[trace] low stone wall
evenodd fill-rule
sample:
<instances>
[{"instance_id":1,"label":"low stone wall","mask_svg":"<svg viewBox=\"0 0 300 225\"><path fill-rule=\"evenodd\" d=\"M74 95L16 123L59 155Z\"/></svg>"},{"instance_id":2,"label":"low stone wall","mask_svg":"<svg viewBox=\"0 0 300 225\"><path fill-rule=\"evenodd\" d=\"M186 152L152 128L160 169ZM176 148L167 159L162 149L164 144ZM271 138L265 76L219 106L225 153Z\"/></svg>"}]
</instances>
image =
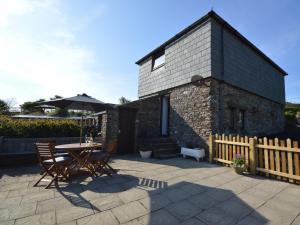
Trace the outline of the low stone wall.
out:
<instances>
[{"instance_id":1,"label":"low stone wall","mask_svg":"<svg viewBox=\"0 0 300 225\"><path fill-rule=\"evenodd\" d=\"M56 137L50 138L52 137L46 138L10 138L0 137L0 154L2 155L15 154L15 155L20 154L26 154L35 153L34 143L40 142L44 142L49 141L49 140L54 141L58 144L63 144L74 143L79 142L79 137Z\"/></svg>"}]
</instances>

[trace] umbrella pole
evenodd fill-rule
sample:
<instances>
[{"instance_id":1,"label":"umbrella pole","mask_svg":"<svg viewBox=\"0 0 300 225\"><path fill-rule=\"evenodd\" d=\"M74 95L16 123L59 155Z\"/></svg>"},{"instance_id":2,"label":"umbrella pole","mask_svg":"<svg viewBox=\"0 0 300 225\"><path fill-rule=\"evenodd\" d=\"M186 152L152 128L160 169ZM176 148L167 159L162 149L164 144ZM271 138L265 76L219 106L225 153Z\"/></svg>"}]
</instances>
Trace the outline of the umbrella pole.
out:
<instances>
[{"instance_id":1,"label":"umbrella pole","mask_svg":"<svg viewBox=\"0 0 300 225\"><path fill-rule=\"evenodd\" d=\"M80 130L80 146L82 142L82 132L83 118L83 113L81 117Z\"/></svg>"}]
</instances>

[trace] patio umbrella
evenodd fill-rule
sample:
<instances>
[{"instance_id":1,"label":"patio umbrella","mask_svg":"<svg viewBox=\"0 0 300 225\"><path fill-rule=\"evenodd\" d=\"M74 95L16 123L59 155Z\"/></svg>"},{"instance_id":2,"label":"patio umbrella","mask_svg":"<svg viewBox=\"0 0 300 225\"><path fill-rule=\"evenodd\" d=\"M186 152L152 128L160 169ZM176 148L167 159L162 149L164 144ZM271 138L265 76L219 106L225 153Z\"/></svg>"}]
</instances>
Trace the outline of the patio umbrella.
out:
<instances>
[{"instance_id":1,"label":"patio umbrella","mask_svg":"<svg viewBox=\"0 0 300 225\"><path fill-rule=\"evenodd\" d=\"M105 103L101 101L91 97L86 94L81 94L83 95L78 95L73 97L57 99L48 101L41 102L40 104L43 105L55 106L56 107L66 109L79 110L84 111L84 110L88 111L92 111L99 112L113 107L113 104L111 104ZM81 116L80 131L80 145L82 142L82 127L83 115Z\"/></svg>"}]
</instances>

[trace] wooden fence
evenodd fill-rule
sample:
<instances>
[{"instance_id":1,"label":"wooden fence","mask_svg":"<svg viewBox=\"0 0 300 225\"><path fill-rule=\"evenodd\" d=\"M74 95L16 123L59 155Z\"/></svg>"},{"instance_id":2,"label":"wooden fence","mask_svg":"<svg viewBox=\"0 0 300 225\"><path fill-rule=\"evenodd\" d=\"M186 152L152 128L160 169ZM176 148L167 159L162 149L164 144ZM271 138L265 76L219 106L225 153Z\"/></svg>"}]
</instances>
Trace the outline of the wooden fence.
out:
<instances>
[{"instance_id":1,"label":"wooden fence","mask_svg":"<svg viewBox=\"0 0 300 225\"><path fill-rule=\"evenodd\" d=\"M215 134L217 135L210 135L209 144L209 162L219 162L223 164L230 165L237 154L244 156L246 166L249 168L249 172L253 174L258 174L279 179L286 180L299 183L300 179L300 149L297 141L291 141L291 139L281 140L277 138L273 139L242 136L222 135Z\"/></svg>"}]
</instances>

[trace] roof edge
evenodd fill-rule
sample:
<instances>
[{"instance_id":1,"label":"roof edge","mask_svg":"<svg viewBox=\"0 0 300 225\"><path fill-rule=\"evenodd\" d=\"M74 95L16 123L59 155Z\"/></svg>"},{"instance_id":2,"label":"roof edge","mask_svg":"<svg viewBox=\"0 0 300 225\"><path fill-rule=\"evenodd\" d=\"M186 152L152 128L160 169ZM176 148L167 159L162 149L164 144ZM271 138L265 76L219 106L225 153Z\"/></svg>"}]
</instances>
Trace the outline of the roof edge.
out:
<instances>
[{"instance_id":1,"label":"roof edge","mask_svg":"<svg viewBox=\"0 0 300 225\"><path fill-rule=\"evenodd\" d=\"M190 25L178 33L158 47L153 50L149 53L134 63L138 65L144 61L163 48L172 43L194 29L198 26L202 24L211 18L215 19L215 20L230 31L238 38L258 54L263 58L275 68L284 75L284 76L289 74L284 70L265 54L253 44L239 32L234 28L226 21L222 18L216 13L212 10L211 11Z\"/></svg>"}]
</instances>

